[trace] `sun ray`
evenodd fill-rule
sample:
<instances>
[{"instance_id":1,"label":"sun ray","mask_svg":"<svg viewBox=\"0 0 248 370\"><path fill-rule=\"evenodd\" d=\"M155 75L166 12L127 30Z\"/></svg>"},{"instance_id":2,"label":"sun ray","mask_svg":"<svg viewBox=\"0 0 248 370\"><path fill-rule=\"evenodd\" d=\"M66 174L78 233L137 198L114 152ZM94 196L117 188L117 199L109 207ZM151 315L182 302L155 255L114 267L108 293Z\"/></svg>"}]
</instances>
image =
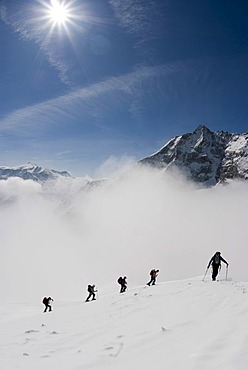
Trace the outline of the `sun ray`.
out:
<instances>
[{"instance_id":1,"label":"sun ray","mask_svg":"<svg viewBox=\"0 0 248 370\"><path fill-rule=\"evenodd\" d=\"M37 16L36 19L43 23L42 28L50 28L50 32L57 28L62 30L63 27L67 31L69 24L74 24L74 22L76 26L77 21L81 21L84 17L78 17L78 9L74 7L75 0L63 0L65 1L57 0L52 0L48 1L40 0L36 0L41 4L40 12L41 12L40 16ZM39 10L37 7L36 14Z\"/></svg>"},{"instance_id":2,"label":"sun ray","mask_svg":"<svg viewBox=\"0 0 248 370\"><path fill-rule=\"evenodd\" d=\"M70 16L70 9L65 5L61 3L57 0L52 0L51 2L51 6L49 10L49 14L52 22L56 25L65 25L68 20L69 20Z\"/></svg>"},{"instance_id":3,"label":"sun ray","mask_svg":"<svg viewBox=\"0 0 248 370\"><path fill-rule=\"evenodd\" d=\"M65 32L68 36L73 30L77 30L83 32L89 28L89 25L104 24L110 23L105 19L100 17L93 16L89 11L89 7L86 7L84 4L80 3L76 0L35 0L40 6L33 6L33 14L35 15L33 19L33 23L36 22L43 31L47 30L49 35L55 32Z\"/></svg>"}]
</instances>

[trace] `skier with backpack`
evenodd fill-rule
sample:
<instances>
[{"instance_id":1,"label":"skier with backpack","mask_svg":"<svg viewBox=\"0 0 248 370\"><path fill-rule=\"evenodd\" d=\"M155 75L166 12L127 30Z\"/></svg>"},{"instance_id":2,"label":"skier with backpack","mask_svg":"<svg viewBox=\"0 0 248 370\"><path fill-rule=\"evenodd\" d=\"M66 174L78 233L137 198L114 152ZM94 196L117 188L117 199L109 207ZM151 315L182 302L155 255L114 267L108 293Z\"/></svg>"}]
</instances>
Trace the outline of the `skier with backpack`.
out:
<instances>
[{"instance_id":1,"label":"skier with backpack","mask_svg":"<svg viewBox=\"0 0 248 370\"><path fill-rule=\"evenodd\" d=\"M87 292L88 290L89 294L88 297L87 297L85 302L89 302L89 300L92 296L92 300L96 300L95 295L95 293L98 291L95 289L95 285L88 285Z\"/></svg>"},{"instance_id":2,"label":"skier with backpack","mask_svg":"<svg viewBox=\"0 0 248 370\"><path fill-rule=\"evenodd\" d=\"M209 263L207 267L208 270L211 264L212 268L212 281L215 281L220 269L221 269L221 261L225 263L227 267L229 266L228 262L224 260L225 259L221 256L221 252L216 252L212 257L209 262Z\"/></svg>"},{"instance_id":3,"label":"skier with backpack","mask_svg":"<svg viewBox=\"0 0 248 370\"><path fill-rule=\"evenodd\" d=\"M121 286L120 291L120 293L122 293L126 291L127 287L127 280L126 282L127 277L125 276L123 277L119 277L117 281Z\"/></svg>"},{"instance_id":4,"label":"skier with backpack","mask_svg":"<svg viewBox=\"0 0 248 370\"><path fill-rule=\"evenodd\" d=\"M152 269L150 272L151 279L150 280L147 284L149 287L152 283L152 285L155 285L157 276L159 272L159 270Z\"/></svg>"},{"instance_id":5,"label":"skier with backpack","mask_svg":"<svg viewBox=\"0 0 248 370\"><path fill-rule=\"evenodd\" d=\"M44 297L42 301L42 302L45 306L44 313L48 311L47 310L49 307L49 312L52 311L52 303L54 300L50 297Z\"/></svg>"}]
</instances>

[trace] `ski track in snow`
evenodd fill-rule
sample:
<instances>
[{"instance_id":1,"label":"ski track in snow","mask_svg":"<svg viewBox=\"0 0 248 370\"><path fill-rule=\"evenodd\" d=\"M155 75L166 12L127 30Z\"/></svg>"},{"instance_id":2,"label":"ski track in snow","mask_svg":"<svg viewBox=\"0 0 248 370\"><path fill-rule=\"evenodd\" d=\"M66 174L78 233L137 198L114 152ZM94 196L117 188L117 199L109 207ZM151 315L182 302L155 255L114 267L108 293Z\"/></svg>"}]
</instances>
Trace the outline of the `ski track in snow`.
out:
<instances>
[{"instance_id":1,"label":"ski track in snow","mask_svg":"<svg viewBox=\"0 0 248 370\"><path fill-rule=\"evenodd\" d=\"M102 296L96 301L90 303L78 302L54 302L54 312L42 314L42 305L32 308L19 304L5 304L0 307L0 370L24 369L28 370L51 369L69 370L90 369L99 370L150 369L154 367L158 370L216 370L248 370L248 333L247 329L248 313L248 283L225 281L212 282L208 280L204 282L199 278L161 283L153 287L142 286L134 288L121 295L116 286L116 292Z\"/></svg>"}]
</instances>

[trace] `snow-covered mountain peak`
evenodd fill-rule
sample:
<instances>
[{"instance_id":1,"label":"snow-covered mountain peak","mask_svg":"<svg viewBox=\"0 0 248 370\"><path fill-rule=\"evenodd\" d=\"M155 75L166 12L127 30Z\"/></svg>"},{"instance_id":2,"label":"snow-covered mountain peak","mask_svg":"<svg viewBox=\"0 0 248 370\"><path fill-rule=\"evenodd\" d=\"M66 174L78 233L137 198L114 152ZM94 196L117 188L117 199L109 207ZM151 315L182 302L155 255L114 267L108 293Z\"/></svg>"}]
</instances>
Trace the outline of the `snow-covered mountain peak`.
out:
<instances>
[{"instance_id":1,"label":"snow-covered mountain peak","mask_svg":"<svg viewBox=\"0 0 248 370\"><path fill-rule=\"evenodd\" d=\"M194 134L200 135L204 135L211 134L211 132L206 126L201 124L201 125L198 126L193 133Z\"/></svg>"},{"instance_id":2,"label":"snow-covered mountain peak","mask_svg":"<svg viewBox=\"0 0 248 370\"><path fill-rule=\"evenodd\" d=\"M201 183L205 186L209 186L214 185L221 181L235 178L248 179L248 134L233 134L223 131L213 132L203 125L199 125L193 132L172 138L167 144L154 154L140 161L140 163L167 169L178 168L190 179L196 182Z\"/></svg>"},{"instance_id":3,"label":"snow-covered mountain peak","mask_svg":"<svg viewBox=\"0 0 248 370\"><path fill-rule=\"evenodd\" d=\"M29 162L27 162L27 163L20 166L14 167L15 169L20 170L33 172L36 171L40 171L44 170L43 168L33 163Z\"/></svg>"},{"instance_id":4,"label":"snow-covered mountain peak","mask_svg":"<svg viewBox=\"0 0 248 370\"><path fill-rule=\"evenodd\" d=\"M20 166L12 167L1 166L0 169L0 180L4 180L11 177L17 177L21 178L25 180L33 180L37 182L43 182L49 180L54 180L60 177L71 177L69 173L66 171L62 171L62 172L54 170L50 170L39 166L30 162Z\"/></svg>"}]
</instances>

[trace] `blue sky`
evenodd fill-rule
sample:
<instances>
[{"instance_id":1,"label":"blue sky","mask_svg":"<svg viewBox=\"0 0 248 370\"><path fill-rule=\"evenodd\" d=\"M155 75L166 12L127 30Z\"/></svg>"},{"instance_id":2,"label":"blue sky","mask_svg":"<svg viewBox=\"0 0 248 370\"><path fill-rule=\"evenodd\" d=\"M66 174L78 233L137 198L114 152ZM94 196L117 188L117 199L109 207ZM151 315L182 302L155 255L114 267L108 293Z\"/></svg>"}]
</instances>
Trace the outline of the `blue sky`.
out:
<instances>
[{"instance_id":1,"label":"blue sky","mask_svg":"<svg viewBox=\"0 0 248 370\"><path fill-rule=\"evenodd\" d=\"M62 0L0 0L0 135L1 165L18 165L30 161L49 168L69 170L73 175L96 175L99 168L105 168L106 162L118 166L127 161L140 159L155 152L173 136L192 131L201 123L213 130L221 130L233 132L247 132L248 100L248 2L243 0ZM57 24L53 11L66 9L64 22Z\"/></svg>"}]
</instances>

